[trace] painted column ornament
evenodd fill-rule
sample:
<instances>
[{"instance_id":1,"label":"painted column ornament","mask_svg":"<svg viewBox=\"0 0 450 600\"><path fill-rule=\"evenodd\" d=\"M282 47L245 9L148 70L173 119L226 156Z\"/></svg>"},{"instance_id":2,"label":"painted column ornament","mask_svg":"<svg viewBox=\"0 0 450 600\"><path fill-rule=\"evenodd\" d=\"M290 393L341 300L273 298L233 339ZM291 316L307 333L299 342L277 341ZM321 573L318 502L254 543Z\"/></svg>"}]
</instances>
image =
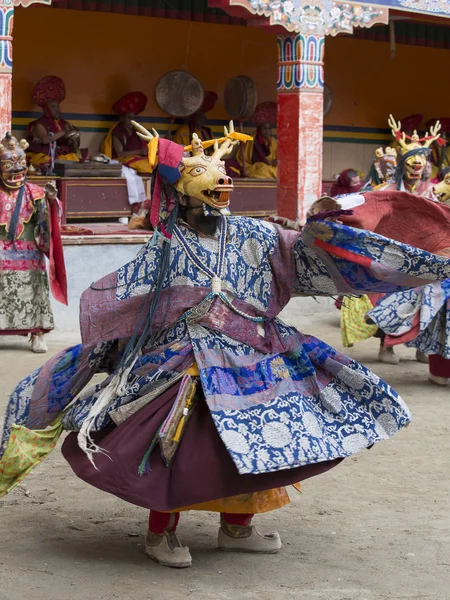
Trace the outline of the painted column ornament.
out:
<instances>
[{"instance_id":1,"label":"painted column ornament","mask_svg":"<svg viewBox=\"0 0 450 600\"><path fill-rule=\"evenodd\" d=\"M12 48L14 16L14 7L18 6L22 6L26 7L36 3L50 5L52 0L0 0L0 138L7 132L11 130L12 104L12 73L13 59Z\"/></svg>"},{"instance_id":2,"label":"painted column ornament","mask_svg":"<svg viewBox=\"0 0 450 600\"><path fill-rule=\"evenodd\" d=\"M14 17L14 5L9 0L0 0L0 49L1 53L0 62L0 138L7 132L11 130L11 114L12 110L11 106L12 96L12 66L13 62L12 51L12 37Z\"/></svg>"},{"instance_id":3,"label":"painted column ornament","mask_svg":"<svg viewBox=\"0 0 450 600\"><path fill-rule=\"evenodd\" d=\"M325 37L320 35L306 35L301 34L278 36L278 80L277 84L278 100L278 204L277 211L279 215L295 221L303 221L310 205L321 195L322 177L323 102L324 79L323 74L323 66Z\"/></svg>"}]
</instances>

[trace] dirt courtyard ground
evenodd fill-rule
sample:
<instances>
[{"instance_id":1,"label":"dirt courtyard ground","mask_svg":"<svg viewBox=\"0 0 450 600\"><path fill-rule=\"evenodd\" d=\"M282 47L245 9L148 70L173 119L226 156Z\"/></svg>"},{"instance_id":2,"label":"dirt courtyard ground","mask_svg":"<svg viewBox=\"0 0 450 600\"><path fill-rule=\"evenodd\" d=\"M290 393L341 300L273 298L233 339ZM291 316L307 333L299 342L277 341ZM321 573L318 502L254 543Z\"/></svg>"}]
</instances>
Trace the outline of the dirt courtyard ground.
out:
<instances>
[{"instance_id":1,"label":"dirt courtyard ground","mask_svg":"<svg viewBox=\"0 0 450 600\"><path fill-rule=\"evenodd\" d=\"M291 490L292 503L284 509L255 519L260 530L279 530L284 546L277 556L256 556L222 553L216 549L217 515L193 512L183 516L179 531L182 542L190 547L195 563L190 570L175 571L156 565L145 556L143 546L147 512L92 488L76 478L57 450L12 493L0 501L0 600L184 600L407 600L450 600L450 434L450 388L437 388L427 383L427 366L414 362L414 351L400 347L401 365L393 367L376 363L377 342L372 339L347 352L388 381L403 396L414 414L413 424L394 439L347 460L338 468L303 483L303 494ZM0 338L0 413L17 381L45 361L44 357L31 354L26 341L15 338ZM341 349L337 310L329 315L300 320L294 324ZM74 341L54 334L49 348L53 354Z\"/></svg>"}]
</instances>

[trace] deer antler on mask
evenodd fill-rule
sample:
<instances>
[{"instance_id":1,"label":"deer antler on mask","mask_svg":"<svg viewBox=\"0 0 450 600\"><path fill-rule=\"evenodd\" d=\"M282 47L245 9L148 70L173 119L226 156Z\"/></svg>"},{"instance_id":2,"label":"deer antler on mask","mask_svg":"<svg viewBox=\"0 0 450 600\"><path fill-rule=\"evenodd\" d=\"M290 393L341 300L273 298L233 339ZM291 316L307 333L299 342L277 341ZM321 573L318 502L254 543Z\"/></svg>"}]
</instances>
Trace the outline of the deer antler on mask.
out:
<instances>
[{"instance_id":1,"label":"deer antler on mask","mask_svg":"<svg viewBox=\"0 0 450 600\"><path fill-rule=\"evenodd\" d=\"M235 131L233 121L229 121L229 127L224 126L224 137L212 140L202 141L202 145L204 149L206 149L216 144L222 144L226 141L242 142L244 143L253 139L252 136ZM192 152L192 145L190 145L185 147L185 152ZM233 146L229 146L229 153L231 149L236 144L231 145ZM223 156L226 154L228 153L224 153Z\"/></svg>"},{"instance_id":2,"label":"deer antler on mask","mask_svg":"<svg viewBox=\"0 0 450 600\"><path fill-rule=\"evenodd\" d=\"M424 147L429 147L435 141L439 140L440 138L441 125L438 119L435 124L435 125L430 127L430 131L431 135L429 135L428 131L425 135L425 140Z\"/></svg>"},{"instance_id":3,"label":"deer antler on mask","mask_svg":"<svg viewBox=\"0 0 450 600\"><path fill-rule=\"evenodd\" d=\"M204 142L194 133L191 144L183 148L177 144L160 138L155 130L151 133L133 120L133 124L140 138L148 142L149 152L149 161L152 167L158 165L158 172L167 181L172 184L177 192L199 200L213 209L225 214L230 202L230 196L233 189L233 181L227 174L223 157L229 154L233 148L241 141L251 140L251 137L234 131L234 126L231 121L228 128L224 128L224 137ZM168 177L166 172L168 155L172 155L175 148L177 148L175 154L180 156L177 176ZM205 154L204 149L214 145L214 153L210 156ZM152 202L152 212L158 202L155 197L155 187ZM191 152L191 156L186 156L187 152ZM171 169L176 166L172 162ZM151 217L151 223L155 225Z\"/></svg>"},{"instance_id":4,"label":"deer antler on mask","mask_svg":"<svg viewBox=\"0 0 450 600\"><path fill-rule=\"evenodd\" d=\"M388 121L394 137L399 142L400 148L400 164L402 169L397 176L399 182L404 177L416 183L420 181L430 152L430 146L435 140L439 144L446 143L440 138L439 134L441 127L439 121L430 129L431 137L428 133L421 139L415 129L412 136L406 135L406 133L401 131L401 122L396 122L391 114Z\"/></svg>"},{"instance_id":5,"label":"deer antler on mask","mask_svg":"<svg viewBox=\"0 0 450 600\"><path fill-rule=\"evenodd\" d=\"M411 136L407 135L404 131L401 131L401 122L396 122L392 115L390 115L388 121L393 136L398 142L400 146L402 155L415 149L429 148L434 141L437 141L440 145L445 144L445 140L440 137L441 125L439 121L436 121L435 125L430 128L431 135L427 132L422 139L418 134L416 129Z\"/></svg>"}]
</instances>

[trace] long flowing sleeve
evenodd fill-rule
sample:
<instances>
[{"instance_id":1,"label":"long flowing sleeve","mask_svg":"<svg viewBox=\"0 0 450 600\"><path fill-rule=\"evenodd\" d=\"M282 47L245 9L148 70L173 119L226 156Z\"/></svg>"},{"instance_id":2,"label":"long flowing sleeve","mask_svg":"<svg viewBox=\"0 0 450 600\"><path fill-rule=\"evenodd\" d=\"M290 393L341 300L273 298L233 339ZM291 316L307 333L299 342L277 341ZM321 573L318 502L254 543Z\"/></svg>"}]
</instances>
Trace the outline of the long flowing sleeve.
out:
<instances>
[{"instance_id":1,"label":"long flowing sleeve","mask_svg":"<svg viewBox=\"0 0 450 600\"><path fill-rule=\"evenodd\" d=\"M393 240L372 232L357 229L338 223L326 221L310 221L303 228L293 247L296 274L293 295L332 295L338 293L359 295L370 292L383 293L391 293L404 289L412 288L448 278L450 273L450 260Z\"/></svg>"}]
</instances>

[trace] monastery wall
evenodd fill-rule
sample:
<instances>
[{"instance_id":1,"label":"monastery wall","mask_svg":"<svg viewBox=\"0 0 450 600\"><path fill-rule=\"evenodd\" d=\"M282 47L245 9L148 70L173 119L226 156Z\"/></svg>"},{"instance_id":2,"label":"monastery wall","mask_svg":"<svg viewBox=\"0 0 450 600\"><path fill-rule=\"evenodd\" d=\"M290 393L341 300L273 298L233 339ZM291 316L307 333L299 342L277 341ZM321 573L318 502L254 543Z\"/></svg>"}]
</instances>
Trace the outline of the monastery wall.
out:
<instances>
[{"instance_id":1,"label":"monastery wall","mask_svg":"<svg viewBox=\"0 0 450 600\"><path fill-rule=\"evenodd\" d=\"M170 120L158 107L154 98L155 86L162 75L173 69L186 69L198 78L206 90L215 90L219 95L219 103L209 115L213 130L219 135L227 119L222 97L228 79L240 74L250 75L255 82L259 101L276 100L277 51L275 37L259 28L130 16L108 13L51 9L35 6L16 11L14 33L13 124L16 134L22 133L29 121L41 115L39 109L31 103L32 88L38 79L49 74L60 75L66 83L67 97L63 105L64 115L82 130L82 144L97 153L103 136L116 121L111 106L125 91L140 90L148 94L149 102L141 120L165 134ZM325 78L333 93L333 106L324 123L324 179L330 179L344 168L352 167L367 172L376 146L391 141L386 119L391 111L397 119L411 113L422 112L426 119L436 116L450 116L445 92L446 50L408 45L397 45L395 57L391 58L389 43L339 37L326 39ZM245 127L250 134L254 129L248 122Z\"/></svg>"}]
</instances>

